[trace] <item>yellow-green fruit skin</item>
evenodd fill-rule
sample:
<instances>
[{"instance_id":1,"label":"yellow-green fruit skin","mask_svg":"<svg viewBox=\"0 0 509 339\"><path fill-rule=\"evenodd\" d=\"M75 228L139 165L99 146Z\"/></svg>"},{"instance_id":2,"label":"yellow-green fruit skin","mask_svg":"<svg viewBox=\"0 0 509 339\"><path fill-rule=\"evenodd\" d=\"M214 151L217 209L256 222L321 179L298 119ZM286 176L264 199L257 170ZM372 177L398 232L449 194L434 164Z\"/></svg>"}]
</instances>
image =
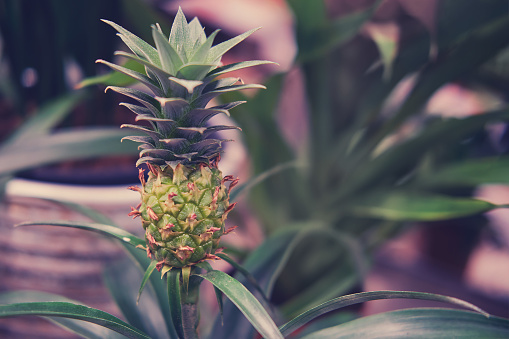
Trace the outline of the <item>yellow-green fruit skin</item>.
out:
<instances>
[{"instance_id":1,"label":"yellow-green fruit skin","mask_svg":"<svg viewBox=\"0 0 509 339\"><path fill-rule=\"evenodd\" d=\"M189 266L207 259L214 258L214 254L218 248L220 238L225 232L225 220L228 213L234 206L229 204L229 191L224 183L233 179L230 177L224 177L219 169L202 164L190 167L180 164L173 168L169 165L163 169L152 165L146 183L142 178L142 201L138 212L141 217L147 246L147 253L150 258L158 262L158 269L164 266L175 267L182 267Z\"/></svg>"}]
</instances>

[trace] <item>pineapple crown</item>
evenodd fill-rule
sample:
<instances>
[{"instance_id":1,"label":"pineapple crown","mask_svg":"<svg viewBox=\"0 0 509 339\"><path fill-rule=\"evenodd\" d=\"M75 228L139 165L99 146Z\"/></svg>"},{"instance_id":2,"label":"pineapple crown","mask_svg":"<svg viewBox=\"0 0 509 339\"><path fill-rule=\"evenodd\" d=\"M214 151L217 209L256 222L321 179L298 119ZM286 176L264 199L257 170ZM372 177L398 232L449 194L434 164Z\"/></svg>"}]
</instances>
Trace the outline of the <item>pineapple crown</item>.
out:
<instances>
[{"instance_id":1,"label":"pineapple crown","mask_svg":"<svg viewBox=\"0 0 509 339\"><path fill-rule=\"evenodd\" d=\"M102 60L97 61L131 77L146 86L152 94L133 88L109 86L105 90L110 89L136 100L139 104L121 103L136 114L136 121L146 121L151 127L127 124L121 125L144 133L123 138L140 143L140 158L136 165L145 163L174 166L179 163L186 165L194 165L218 160L222 149L222 143L230 140L218 139L216 131L238 128L234 126L220 125L208 126L209 119L218 114L229 114L230 109L245 102L237 101L209 107L211 100L223 93L246 89L266 88L257 84L245 84L238 78L218 77L232 71L273 62L258 60L240 62L221 66L221 58L229 50L258 29L254 29L214 46L213 41L219 30L215 31L207 37L197 17L188 22L180 7L167 38L158 24L152 26L152 35L155 43L154 47L122 27L110 21L102 20L117 30L119 36L132 53L118 51L114 54L131 59L144 66L145 74Z\"/></svg>"}]
</instances>

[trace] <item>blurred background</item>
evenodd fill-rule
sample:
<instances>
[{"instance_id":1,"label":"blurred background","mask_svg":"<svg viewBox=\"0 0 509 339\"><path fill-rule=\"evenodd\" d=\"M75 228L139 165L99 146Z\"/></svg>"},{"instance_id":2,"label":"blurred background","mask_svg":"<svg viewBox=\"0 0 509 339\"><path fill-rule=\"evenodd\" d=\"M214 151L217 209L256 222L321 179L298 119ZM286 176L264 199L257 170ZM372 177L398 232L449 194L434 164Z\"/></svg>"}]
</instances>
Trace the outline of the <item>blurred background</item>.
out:
<instances>
[{"instance_id":1,"label":"blurred background","mask_svg":"<svg viewBox=\"0 0 509 339\"><path fill-rule=\"evenodd\" d=\"M221 27L216 44L255 27L263 27L224 57L224 64L250 59L274 60L278 65L265 65L234 74L247 83L258 82L268 87L264 91L233 94L224 99L250 100L232 111L232 119L244 132L228 132L227 138L236 140L226 146L222 172L240 177L242 185L233 198L240 202L229 222L239 226L232 251L241 261L272 236L289 236L281 245L286 257L271 298L289 316L335 296L359 290L411 290L444 294L465 299L496 315L509 317L509 212L500 207L509 204L509 135L507 131L509 78L509 3L505 0L380 0L185 0L74 0L0 0L0 185L2 189L0 253L0 290L34 288L61 293L114 312L99 275L104 266L122 255L108 241L84 240L82 233L47 230L13 230L12 225L21 221L47 219L88 220L97 210L111 221L139 235L141 226L126 216L138 196L124 188L137 182L136 145L118 142L125 132L117 126L135 121L131 112L117 105L126 99L104 90L108 84L129 85L129 80L94 61L98 59L119 61L113 52L124 48L112 29L99 20L108 18L152 43L150 25L158 21L167 34L179 5L189 20L197 15L208 34ZM371 314L414 304L409 300L365 304L359 312ZM45 246L60 241L66 246ZM88 295L84 286L96 288ZM8 325L0 321L0 333ZM83 239L77 246L72 240Z\"/></svg>"}]
</instances>

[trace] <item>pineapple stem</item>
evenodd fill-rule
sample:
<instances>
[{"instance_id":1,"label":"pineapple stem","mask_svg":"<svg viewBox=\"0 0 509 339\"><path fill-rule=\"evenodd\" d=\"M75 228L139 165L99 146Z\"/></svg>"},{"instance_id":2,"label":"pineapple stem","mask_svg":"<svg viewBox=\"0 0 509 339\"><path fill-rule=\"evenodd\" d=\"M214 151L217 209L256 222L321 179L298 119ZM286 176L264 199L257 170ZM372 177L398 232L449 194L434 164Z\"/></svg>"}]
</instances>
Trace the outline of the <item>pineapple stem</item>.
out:
<instances>
[{"instance_id":1,"label":"pineapple stem","mask_svg":"<svg viewBox=\"0 0 509 339\"><path fill-rule=\"evenodd\" d=\"M171 320L177 333L178 339L199 339L197 331L199 323L199 312L198 308L199 292L199 287L202 280L195 277L190 277L188 286L185 286L185 280L182 276L182 269L174 268L167 272L168 298ZM193 266L190 271L193 271ZM184 269L184 274L187 274Z\"/></svg>"},{"instance_id":2,"label":"pineapple stem","mask_svg":"<svg viewBox=\"0 0 509 339\"><path fill-rule=\"evenodd\" d=\"M198 310L197 303L190 304L182 304L183 328L184 339L198 339L197 329L199 321Z\"/></svg>"},{"instance_id":3,"label":"pineapple stem","mask_svg":"<svg viewBox=\"0 0 509 339\"><path fill-rule=\"evenodd\" d=\"M199 338L197 330L199 323L199 311L198 307L199 295L199 290L201 279L192 279L191 277L188 287L181 285L182 289L182 320L184 339L195 339Z\"/></svg>"}]
</instances>

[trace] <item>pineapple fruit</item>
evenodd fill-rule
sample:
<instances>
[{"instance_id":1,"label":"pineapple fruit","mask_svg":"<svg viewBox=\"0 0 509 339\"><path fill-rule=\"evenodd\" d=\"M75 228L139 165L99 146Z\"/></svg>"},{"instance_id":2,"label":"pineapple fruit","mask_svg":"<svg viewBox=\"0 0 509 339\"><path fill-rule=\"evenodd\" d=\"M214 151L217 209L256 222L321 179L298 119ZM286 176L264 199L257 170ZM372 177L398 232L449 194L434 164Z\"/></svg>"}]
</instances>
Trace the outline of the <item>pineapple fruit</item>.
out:
<instances>
[{"instance_id":1,"label":"pineapple fruit","mask_svg":"<svg viewBox=\"0 0 509 339\"><path fill-rule=\"evenodd\" d=\"M180 8L167 38L158 24L151 27L155 48L114 22L104 21L118 31L120 37L132 53L120 52L115 53L144 65L145 72L141 73L103 60L97 61L133 78L150 90L146 92L138 89L112 86L107 88L136 100L140 104L122 103L136 115L136 120L145 122L144 126L127 124L122 126L136 130L139 134L123 138L140 143L140 157L136 165L145 164L149 170L147 181L144 172L140 168L140 180L142 187L130 187L141 194L141 203L131 211L130 216L140 217L145 231L146 249L148 257L157 262L156 268L163 273L174 267L188 267L208 259L216 259L220 238L229 232L225 230L225 219L234 206L229 201L230 190L239 181L231 176L224 176L218 168L223 143L228 140L219 139L216 132L236 128L235 126L209 125L208 120L219 113L229 115L229 110L243 102L231 102L213 106L209 102L222 93L246 89L265 88L256 84L243 84L239 78L225 77L225 73L252 66L271 63L267 61L247 61L221 66L221 56L256 30L252 30L214 46L213 41L218 29L207 37L198 19L187 21Z\"/></svg>"}]
</instances>

